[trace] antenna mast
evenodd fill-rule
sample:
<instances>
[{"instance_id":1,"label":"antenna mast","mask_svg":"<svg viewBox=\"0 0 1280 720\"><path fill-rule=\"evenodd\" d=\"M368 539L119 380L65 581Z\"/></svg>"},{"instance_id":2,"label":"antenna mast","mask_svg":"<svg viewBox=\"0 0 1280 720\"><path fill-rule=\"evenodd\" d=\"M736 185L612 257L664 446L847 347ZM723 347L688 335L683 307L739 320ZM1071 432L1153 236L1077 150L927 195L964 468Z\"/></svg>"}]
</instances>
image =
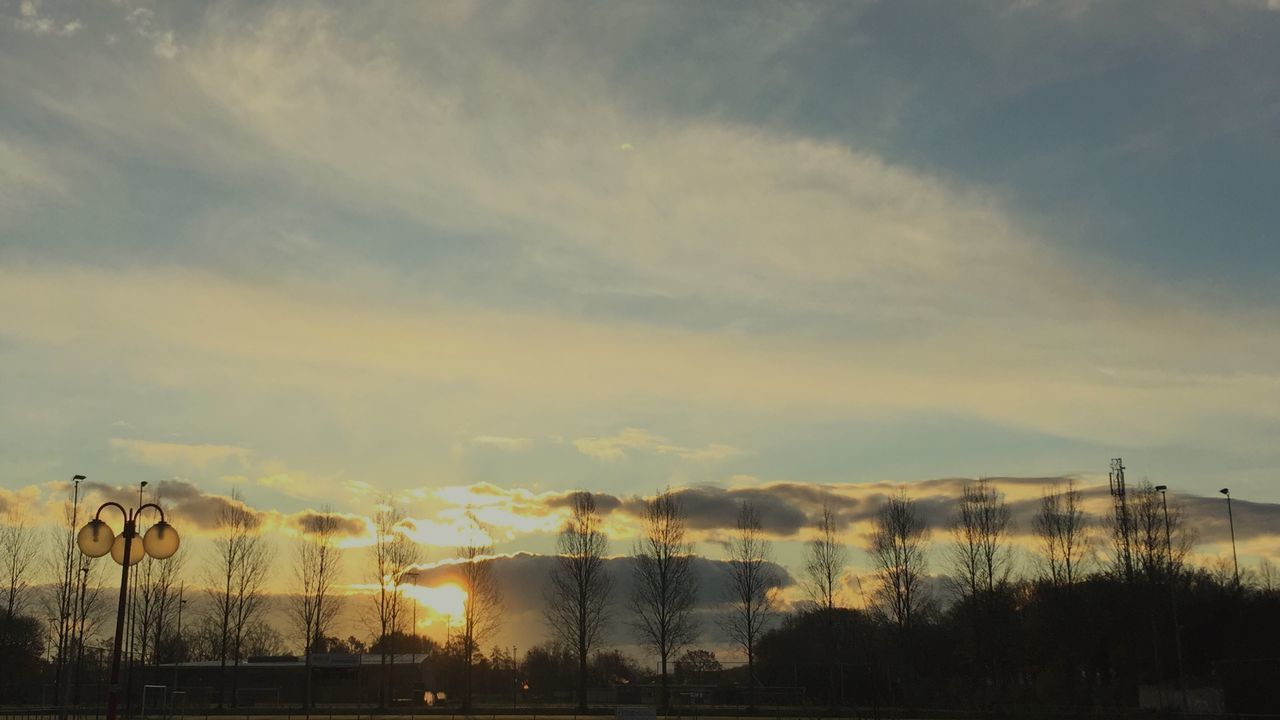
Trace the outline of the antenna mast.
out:
<instances>
[{"instance_id":1,"label":"antenna mast","mask_svg":"<svg viewBox=\"0 0 1280 720\"><path fill-rule=\"evenodd\" d=\"M1117 550L1119 563L1125 575L1126 581L1133 582L1133 559L1131 542L1132 532L1132 522L1127 504L1123 462L1121 458L1112 458L1110 466L1110 493L1113 499L1117 537Z\"/></svg>"}]
</instances>

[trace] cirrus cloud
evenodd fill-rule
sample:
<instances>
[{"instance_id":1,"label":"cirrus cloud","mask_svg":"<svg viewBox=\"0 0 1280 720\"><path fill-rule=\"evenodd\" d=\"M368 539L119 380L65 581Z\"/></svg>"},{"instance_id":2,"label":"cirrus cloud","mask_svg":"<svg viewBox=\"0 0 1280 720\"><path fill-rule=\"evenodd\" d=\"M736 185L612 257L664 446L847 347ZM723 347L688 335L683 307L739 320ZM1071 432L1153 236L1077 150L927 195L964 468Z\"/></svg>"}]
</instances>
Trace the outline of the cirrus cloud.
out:
<instances>
[{"instance_id":1,"label":"cirrus cloud","mask_svg":"<svg viewBox=\"0 0 1280 720\"><path fill-rule=\"evenodd\" d=\"M109 442L110 447L122 458L138 463L173 471L205 471L211 467L229 463L247 467L251 450L236 445L179 443L118 438L112 438Z\"/></svg>"}]
</instances>

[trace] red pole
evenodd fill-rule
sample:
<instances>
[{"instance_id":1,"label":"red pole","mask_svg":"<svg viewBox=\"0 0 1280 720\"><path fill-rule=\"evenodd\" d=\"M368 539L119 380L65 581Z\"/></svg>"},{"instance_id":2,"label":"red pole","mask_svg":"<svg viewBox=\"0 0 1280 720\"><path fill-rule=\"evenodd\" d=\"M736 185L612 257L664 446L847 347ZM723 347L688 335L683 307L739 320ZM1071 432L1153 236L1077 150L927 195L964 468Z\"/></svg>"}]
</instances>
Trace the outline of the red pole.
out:
<instances>
[{"instance_id":1,"label":"red pole","mask_svg":"<svg viewBox=\"0 0 1280 720\"><path fill-rule=\"evenodd\" d=\"M134 533L134 522L131 518L126 520L124 532L124 553L113 647L110 681L106 714L106 720L116 720L119 689L119 681L124 620L126 601L131 545Z\"/></svg>"}]
</instances>

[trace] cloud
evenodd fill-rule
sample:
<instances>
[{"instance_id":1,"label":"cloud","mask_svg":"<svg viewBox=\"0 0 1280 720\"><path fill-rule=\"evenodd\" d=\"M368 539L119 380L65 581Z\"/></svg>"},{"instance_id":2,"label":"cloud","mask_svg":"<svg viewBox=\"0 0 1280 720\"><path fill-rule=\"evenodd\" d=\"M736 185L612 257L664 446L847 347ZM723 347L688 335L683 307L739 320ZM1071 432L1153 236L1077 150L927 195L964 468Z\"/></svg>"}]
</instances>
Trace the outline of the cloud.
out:
<instances>
[{"instance_id":1,"label":"cloud","mask_svg":"<svg viewBox=\"0 0 1280 720\"><path fill-rule=\"evenodd\" d=\"M542 502L549 508L568 511L574 507L575 497L581 490L564 493L550 493L543 497ZM606 515L622 507L622 500L616 496L605 492L589 492L598 511Z\"/></svg>"},{"instance_id":2,"label":"cloud","mask_svg":"<svg viewBox=\"0 0 1280 720\"><path fill-rule=\"evenodd\" d=\"M324 522L324 527L330 528L338 539L362 538L368 535L370 531L369 518L359 515L313 510L305 510L289 515L286 519L286 524L304 535L316 533Z\"/></svg>"},{"instance_id":3,"label":"cloud","mask_svg":"<svg viewBox=\"0 0 1280 720\"><path fill-rule=\"evenodd\" d=\"M130 10L126 16L127 21L139 36L151 42L153 55L166 60L173 60L178 56L180 49L174 33L171 29L162 27L157 18L154 10L144 7L137 7Z\"/></svg>"},{"instance_id":4,"label":"cloud","mask_svg":"<svg viewBox=\"0 0 1280 720\"><path fill-rule=\"evenodd\" d=\"M1173 494L1169 501L1182 505L1186 525L1194 531L1198 541L1228 547L1231 540L1231 524L1228 516L1225 499L1221 496L1201 496ZM1232 497L1232 510L1237 541L1246 541L1263 538L1280 539L1280 503L1258 502Z\"/></svg>"},{"instance_id":5,"label":"cloud","mask_svg":"<svg viewBox=\"0 0 1280 720\"><path fill-rule=\"evenodd\" d=\"M762 483L753 479L729 486L703 485L670 490L681 504L694 539L723 542L735 527L739 505L747 501L759 508L766 533L779 540L808 540L825 506L831 510L841 531L865 533L888 497L904 490L915 503L922 518L941 543L949 542L948 530L953 520L957 499L971 479L954 477L902 483L877 482L824 484L797 482ZM569 509L574 491L536 493L520 488L509 489L482 482L473 486L458 486L439 490L437 497L457 507L475 511L492 508L495 529L518 533L554 532ZM1011 533L1019 542L1031 543L1032 520L1038 511L1043 494L1074 481L1095 526L1099 527L1112 508L1107 485L1086 478L1067 476L985 477L1008 501L1013 522ZM1173 494L1170 501L1184 507L1188 524L1197 529L1203 542L1220 543L1228 538L1224 503L1216 498ZM596 492L591 493L601 514L612 520L609 529L619 540L635 536L649 496ZM1280 536L1280 504L1235 500L1238 539ZM859 546L863 539L853 536L851 543Z\"/></svg>"},{"instance_id":6,"label":"cloud","mask_svg":"<svg viewBox=\"0 0 1280 720\"><path fill-rule=\"evenodd\" d=\"M216 530L224 513L230 510L243 511L246 515L250 529L262 530L276 523L276 513L257 509L227 496L203 491L194 482L183 479L169 479L150 483L145 490L147 502L154 501L164 509L166 518L183 534ZM136 507L138 503L138 488L134 486L117 486L90 480L82 484L86 498L90 498L90 503L113 501L127 507ZM113 514L103 518L114 524L120 519Z\"/></svg>"},{"instance_id":7,"label":"cloud","mask_svg":"<svg viewBox=\"0 0 1280 720\"><path fill-rule=\"evenodd\" d=\"M730 486L704 485L671 489L672 494L679 500L695 539L723 540L734 529L740 504L750 501L760 510L765 531L778 539L806 539L825 506L833 511L839 528L848 529L873 519L886 498L905 487L930 525L939 529L948 523L955 499L969 480L961 478L936 479L902 485L881 482L834 484L791 482L762 483L753 479ZM504 488L488 483L440 488L434 495L452 507L440 511L446 515L467 513L488 514L497 530L524 532L556 532L571 506L574 491L553 491L537 493L521 488ZM610 529L621 537L633 537L644 514L644 504L651 496L591 491L599 512L615 521ZM1008 494L1018 516L1033 512L1042 491L1065 478L997 478L992 482ZM1035 500L1018 500L1025 495Z\"/></svg>"},{"instance_id":8,"label":"cloud","mask_svg":"<svg viewBox=\"0 0 1280 720\"><path fill-rule=\"evenodd\" d=\"M20 0L18 17L14 20L14 24L17 29L35 35L70 36L82 29L84 25L79 19L57 20L41 13L42 0Z\"/></svg>"},{"instance_id":9,"label":"cloud","mask_svg":"<svg viewBox=\"0 0 1280 720\"><path fill-rule=\"evenodd\" d=\"M473 518L466 515L457 515L442 520L426 518L408 518L403 525L403 533L415 542L428 547L441 548L453 548L466 545L488 546L495 542L488 528L478 525Z\"/></svg>"},{"instance_id":10,"label":"cloud","mask_svg":"<svg viewBox=\"0 0 1280 720\"><path fill-rule=\"evenodd\" d=\"M203 472L211 467L233 462L243 467L249 464L250 449L232 445L172 443L132 439L112 438L109 442L110 447L120 456L131 461L164 469Z\"/></svg>"},{"instance_id":11,"label":"cloud","mask_svg":"<svg viewBox=\"0 0 1280 720\"><path fill-rule=\"evenodd\" d=\"M531 449L534 445L534 441L531 438L482 435L471 438L472 444L490 447L510 452L523 451Z\"/></svg>"},{"instance_id":12,"label":"cloud","mask_svg":"<svg viewBox=\"0 0 1280 720\"><path fill-rule=\"evenodd\" d=\"M714 443L702 448L690 448L671 444L665 439L641 428L625 428L615 436L579 438L573 441L574 446L583 454L603 460L620 460L624 458L627 450L643 449L662 454L676 455L684 459L695 460L719 460L736 455L741 454L741 450L725 444Z\"/></svg>"},{"instance_id":13,"label":"cloud","mask_svg":"<svg viewBox=\"0 0 1280 720\"><path fill-rule=\"evenodd\" d=\"M626 428L617 435L608 437L596 437L580 438L573 441L576 448L583 454L605 460L618 460L625 457L625 449L657 447L664 440L644 430L635 428Z\"/></svg>"},{"instance_id":14,"label":"cloud","mask_svg":"<svg viewBox=\"0 0 1280 720\"><path fill-rule=\"evenodd\" d=\"M8 522L11 515L23 518L28 525L34 525L38 512L35 508L40 498L40 487L32 485L11 490L0 486L0 524Z\"/></svg>"}]
</instances>

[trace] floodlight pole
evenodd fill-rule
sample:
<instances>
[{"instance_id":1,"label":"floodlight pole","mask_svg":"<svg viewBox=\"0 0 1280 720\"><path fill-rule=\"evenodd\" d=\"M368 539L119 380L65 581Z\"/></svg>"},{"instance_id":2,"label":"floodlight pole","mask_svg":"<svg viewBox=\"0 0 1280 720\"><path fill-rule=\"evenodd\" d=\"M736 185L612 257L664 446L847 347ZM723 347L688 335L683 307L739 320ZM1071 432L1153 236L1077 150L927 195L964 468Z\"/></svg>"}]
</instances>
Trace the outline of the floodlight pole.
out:
<instances>
[{"instance_id":1,"label":"floodlight pole","mask_svg":"<svg viewBox=\"0 0 1280 720\"><path fill-rule=\"evenodd\" d=\"M1170 602L1171 606L1171 615L1174 626L1175 644L1183 711L1187 711L1189 707L1188 689L1184 667L1181 631L1181 626L1179 621L1175 582L1179 577L1174 571L1171 540L1171 527L1167 505L1167 486L1160 485L1155 488L1161 495L1166 538L1166 547L1168 558Z\"/></svg>"},{"instance_id":2,"label":"floodlight pole","mask_svg":"<svg viewBox=\"0 0 1280 720\"><path fill-rule=\"evenodd\" d=\"M1219 492L1226 496L1228 509L1230 533L1232 545L1233 556L1234 582L1237 589L1239 589L1240 584L1237 552L1236 545L1231 499L1229 488L1222 488Z\"/></svg>"}]
</instances>

